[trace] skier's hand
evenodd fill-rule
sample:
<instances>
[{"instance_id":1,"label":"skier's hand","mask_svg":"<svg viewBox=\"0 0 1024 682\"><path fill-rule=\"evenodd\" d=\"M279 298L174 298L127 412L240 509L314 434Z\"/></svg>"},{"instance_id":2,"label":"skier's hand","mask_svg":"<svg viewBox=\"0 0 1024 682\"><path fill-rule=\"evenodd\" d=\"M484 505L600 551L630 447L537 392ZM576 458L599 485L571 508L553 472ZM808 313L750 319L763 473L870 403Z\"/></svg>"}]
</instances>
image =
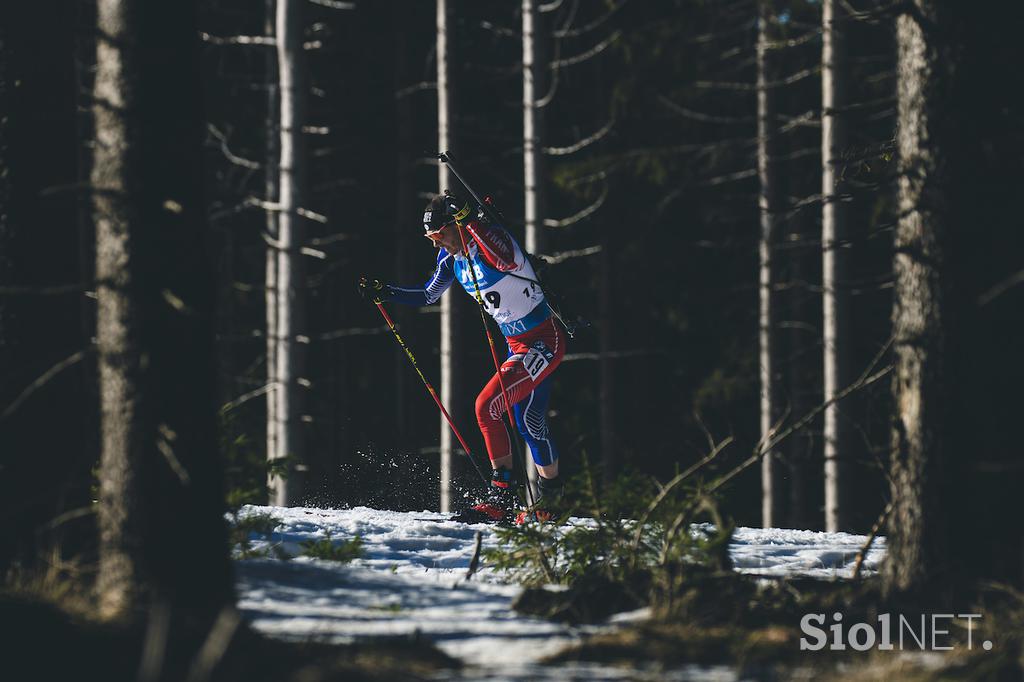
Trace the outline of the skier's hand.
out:
<instances>
[{"instance_id":1,"label":"skier's hand","mask_svg":"<svg viewBox=\"0 0 1024 682\"><path fill-rule=\"evenodd\" d=\"M381 303L392 299L392 292L390 287L375 279L369 279L364 276L359 279L358 290L361 297L365 300L374 303Z\"/></svg>"}]
</instances>

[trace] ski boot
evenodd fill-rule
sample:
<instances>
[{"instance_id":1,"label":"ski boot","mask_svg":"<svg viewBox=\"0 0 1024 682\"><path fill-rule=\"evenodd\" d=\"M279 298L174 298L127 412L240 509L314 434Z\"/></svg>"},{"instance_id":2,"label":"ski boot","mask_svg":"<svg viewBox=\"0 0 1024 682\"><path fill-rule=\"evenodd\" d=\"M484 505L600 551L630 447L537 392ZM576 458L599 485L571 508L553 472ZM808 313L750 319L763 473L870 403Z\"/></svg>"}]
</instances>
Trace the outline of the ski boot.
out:
<instances>
[{"instance_id":1,"label":"ski boot","mask_svg":"<svg viewBox=\"0 0 1024 682\"><path fill-rule=\"evenodd\" d=\"M468 523L499 523L511 521L513 517L513 511L517 505L517 500L515 492L515 482L511 470L501 469L492 472L489 488L481 500L470 508L458 514L456 520Z\"/></svg>"},{"instance_id":2,"label":"ski boot","mask_svg":"<svg viewBox=\"0 0 1024 682\"><path fill-rule=\"evenodd\" d=\"M517 514L515 520L516 525L521 525L529 521L544 522L550 522L555 517L551 511L551 507L558 504L562 496L564 487L560 477L550 478L538 477L538 495L531 509L522 511Z\"/></svg>"}]
</instances>

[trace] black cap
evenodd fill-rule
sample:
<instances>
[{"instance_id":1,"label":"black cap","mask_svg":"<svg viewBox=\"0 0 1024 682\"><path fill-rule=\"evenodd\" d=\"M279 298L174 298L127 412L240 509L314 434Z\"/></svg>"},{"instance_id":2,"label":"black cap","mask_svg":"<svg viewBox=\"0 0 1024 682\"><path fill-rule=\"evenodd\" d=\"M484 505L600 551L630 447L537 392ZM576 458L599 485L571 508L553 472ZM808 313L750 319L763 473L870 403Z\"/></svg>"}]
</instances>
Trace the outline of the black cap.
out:
<instances>
[{"instance_id":1,"label":"black cap","mask_svg":"<svg viewBox=\"0 0 1024 682\"><path fill-rule=\"evenodd\" d=\"M470 204L448 190L443 193L436 195L424 209L423 220L424 230L429 233L434 232L454 221L464 221L473 213Z\"/></svg>"}]
</instances>

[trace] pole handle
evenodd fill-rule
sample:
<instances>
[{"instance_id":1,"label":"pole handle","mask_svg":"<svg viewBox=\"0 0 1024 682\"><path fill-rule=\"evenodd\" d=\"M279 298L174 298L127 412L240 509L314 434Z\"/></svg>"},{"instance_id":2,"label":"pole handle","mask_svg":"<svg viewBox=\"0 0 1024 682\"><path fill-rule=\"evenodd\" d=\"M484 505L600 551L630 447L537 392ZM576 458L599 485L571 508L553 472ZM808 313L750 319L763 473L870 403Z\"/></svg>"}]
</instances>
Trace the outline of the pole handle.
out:
<instances>
[{"instance_id":1,"label":"pole handle","mask_svg":"<svg viewBox=\"0 0 1024 682\"><path fill-rule=\"evenodd\" d=\"M492 223L498 225L503 224L503 220L495 211L491 203L484 200L480 196L467 182L452 163L450 155L448 151L442 151L437 154L437 158L448 167L455 176L470 194Z\"/></svg>"}]
</instances>

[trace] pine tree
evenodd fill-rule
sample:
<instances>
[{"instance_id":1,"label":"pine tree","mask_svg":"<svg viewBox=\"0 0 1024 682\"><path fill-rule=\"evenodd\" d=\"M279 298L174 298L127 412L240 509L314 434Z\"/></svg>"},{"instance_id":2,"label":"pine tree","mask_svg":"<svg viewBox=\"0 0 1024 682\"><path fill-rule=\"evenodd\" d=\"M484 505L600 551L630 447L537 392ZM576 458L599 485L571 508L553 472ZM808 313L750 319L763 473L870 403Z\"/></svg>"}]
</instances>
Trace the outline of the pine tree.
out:
<instances>
[{"instance_id":1,"label":"pine tree","mask_svg":"<svg viewBox=\"0 0 1024 682\"><path fill-rule=\"evenodd\" d=\"M890 472L893 508L888 521L888 555L883 572L888 590L919 593L950 582L947 518L943 500L948 417L944 409L948 379L945 368L947 314L944 298L950 187L948 157L954 138L945 120L952 75L952 61L943 57L948 47L948 16L934 0L914 0L914 11L901 15L897 22L898 60L898 86L899 218L895 238L895 279L893 321L895 364L893 387L895 409Z\"/></svg>"},{"instance_id":2,"label":"pine tree","mask_svg":"<svg viewBox=\"0 0 1024 682\"><path fill-rule=\"evenodd\" d=\"M771 83L771 69L769 44L773 39L774 10L771 0L758 0L757 81L757 167L760 184L758 199L760 222L759 255L759 331L760 409L761 439L768 441L779 415L776 380L774 286L775 280L774 247L777 237L777 182L773 157L775 145L774 127L777 116L775 89ZM778 454L774 449L765 453L761 462L762 498L762 523L764 527L771 527L780 522L779 516L782 498L779 488L780 477Z\"/></svg>"},{"instance_id":3,"label":"pine tree","mask_svg":"<svg viewBox=\"0 0 1024 682\"><path fill-rule=\"evenodd\" d=\"M295 463L304 460L304 391L301 384L304 377L306 350L305 286L302 248L305 244L305 228L301 214L306 191L307 159L303 127L307 120L308 78L303 42L305 1L301 0L277 0L276 19L280 134L278 167L277 240L272 246L276 253L276 326L273 377L276 419L274 460L279 464L288 462L286 476L271 475L272 502L277 505L293 504L302 491Z\"/></svg>"},{"instance_id":4,"label":"pine tree","mask_svg":"<svg viewBox=\"0 0 1024 682\"><path fill-rule=\"evenodd\" d=\"M823 358L824 399L830 400L851 382L848 349L850 332L847 324L849 301L846 278L846 229L845 210L839 197L841 155L846 142L845 114L842 110L847 97L844 27L841 6L836 0L822 0L822 191L823 199L822 218ZM848 503L846 494L849 445L846 435L848 428L840 413L840 404L832 403L826 408L824 418L825 504L825 527L830 533L847 529Z\"/></svg>"},{"instance_id":5,"label":"pine tree","mask_svg":"<svg viewBox=\"0 0 1024 682\"><path fill-rule=\"evenodd\" d=\"M97 7L97 67L94 91L95 142L91 180L96 231L96 262L102 446L99 507L100 557L97 584L102 616L112 618L134 615L152 603L165 603L193 613L212 614L232 600L231 574L227 554L221 474L216 432L216 383L213 314L214 288L203 202L201 162L202 121L196 2L154 5L133 0L99 0Z\"/></svg>"}]
</instances>

